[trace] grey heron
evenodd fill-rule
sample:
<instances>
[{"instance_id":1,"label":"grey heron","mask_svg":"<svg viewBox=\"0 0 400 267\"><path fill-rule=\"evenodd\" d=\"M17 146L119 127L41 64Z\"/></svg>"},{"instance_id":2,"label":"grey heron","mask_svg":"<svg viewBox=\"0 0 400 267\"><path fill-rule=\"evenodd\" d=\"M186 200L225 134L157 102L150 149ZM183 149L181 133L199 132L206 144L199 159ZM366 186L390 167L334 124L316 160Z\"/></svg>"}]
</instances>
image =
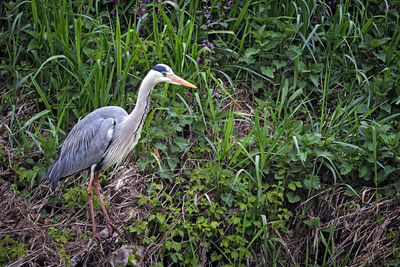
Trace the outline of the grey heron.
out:
<instances>
[{"instance_id":1,"label":"grey heron","mask_svg":"<svg viewBox=\"0 0 400 267\"><path fill-rule=\"evenodd\" d=\"M161 82L187 86L187 87L196 88L196 86L175 75L169 66L162 64L158 64L152 68L143 80L139 89L137 100L133 110L129 115L123 108L116 106L110 106L98 108L87 115L73 127L64 142L59 151L58 157L50 167L47 174L47 179L56 187L60 179L64 178L86 169L90 168L90 176L88 188L88 199L92 223L93 237L100 239L100 237L96 230L96 225L93 208L93 194L92 187L94 186L95 192L98 197L102 211L104 215L107 227L110 231L114 230L118 232L118 229L110 219L101 196L99 178L100 172L105 170L110 167L120 164L137 143L140 137L141 131L146 119L150 105L150 96L156 84Z\"/></svg>"}]
</instances>

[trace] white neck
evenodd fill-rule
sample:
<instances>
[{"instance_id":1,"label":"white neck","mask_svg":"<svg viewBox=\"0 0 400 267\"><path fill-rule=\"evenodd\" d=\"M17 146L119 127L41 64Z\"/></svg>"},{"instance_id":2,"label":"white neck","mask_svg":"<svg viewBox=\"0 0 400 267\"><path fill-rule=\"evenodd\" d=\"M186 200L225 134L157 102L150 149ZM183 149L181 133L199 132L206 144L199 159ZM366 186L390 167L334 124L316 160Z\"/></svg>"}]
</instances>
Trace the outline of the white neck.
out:
<instances>
[{"instance_id":1,"label":"white neck","mask_svg":"<svg viewBox=\"0 0 400 267\"><path fill-rule=\"evenodd\" d=\"M137 100L136 105L132 112L120 123L116 127L114 131L114 138L115 142L113 142L109 152L107 153L108 161L109 166L116 163L120 163L134 146L135 146L139 139L142 128L146 120L148 109L149 111L150 96L157 82L158 82L155 75L154 71L150 71L143 80L140 87Z\"/></svg>"},{"instance_id":2,"label":"white neck","mask_svg":"<svg viewBox=\"0 0 400 267\"><path fill-rule=\"evenodd\" d=\"M140 86L138 96L135 107L132 111L124 120L119 127L122 131L121 132L122 135L127 135L123 138L129 138L132 131L140 131L146 119L147 114L149 107L150 100L150 96L157 82L155 80L153 71L150 71L145 77L142 82Z\"/></svg>"},{"instance_id":3,"label":"white neck","mask_svg":"<svg viewBox=\"0 0 400 267\"><path fill-rule=\"evenodd\" d=\"M148 100L156 84L153 77L154 75L153 71L150 71L145 77L142 82L139 89L138 96L135 107L131 113L130 116L132 116L135 112L139 113L143 111L147 104Z\"/></svg>"}]
</instances>

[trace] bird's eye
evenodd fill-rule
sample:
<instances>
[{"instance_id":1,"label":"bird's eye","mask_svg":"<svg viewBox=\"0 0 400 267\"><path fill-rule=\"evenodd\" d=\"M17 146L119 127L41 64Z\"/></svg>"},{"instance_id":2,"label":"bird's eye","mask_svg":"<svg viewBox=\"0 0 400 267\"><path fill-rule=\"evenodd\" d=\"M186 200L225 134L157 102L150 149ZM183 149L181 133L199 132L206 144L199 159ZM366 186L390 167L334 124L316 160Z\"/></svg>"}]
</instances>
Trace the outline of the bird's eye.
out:
<instances>
[{"instance_id":1,"label":"bird's eye","mask_svg":"<svg viewBox=\"0 0 400 267\"><path fill-rule=\"evenodd\" d=\"M168 75L164 72L162 72L163 76L166 77Z\"/></svg>"}]
</instances>

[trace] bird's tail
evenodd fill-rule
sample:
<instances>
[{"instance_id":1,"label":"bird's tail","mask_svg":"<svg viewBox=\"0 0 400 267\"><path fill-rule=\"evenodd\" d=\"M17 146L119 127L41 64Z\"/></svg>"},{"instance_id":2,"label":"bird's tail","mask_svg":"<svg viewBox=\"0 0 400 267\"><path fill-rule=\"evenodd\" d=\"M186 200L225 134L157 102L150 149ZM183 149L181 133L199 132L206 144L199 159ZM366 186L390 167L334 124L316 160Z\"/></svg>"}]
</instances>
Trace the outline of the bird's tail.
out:
<instances>
[{"instance_id":1,"label":"bird's tail","mask_svg":"<svg viewBox=\"0 0 400 267\"><path fill-rule=\"evenodd\" d=\"M61 177L61 169L59 165L59 160L57 159L50 167L46 176L46 177L52 184L53 188L57 188L56 187Z\"/></svg>"}]
</instances>

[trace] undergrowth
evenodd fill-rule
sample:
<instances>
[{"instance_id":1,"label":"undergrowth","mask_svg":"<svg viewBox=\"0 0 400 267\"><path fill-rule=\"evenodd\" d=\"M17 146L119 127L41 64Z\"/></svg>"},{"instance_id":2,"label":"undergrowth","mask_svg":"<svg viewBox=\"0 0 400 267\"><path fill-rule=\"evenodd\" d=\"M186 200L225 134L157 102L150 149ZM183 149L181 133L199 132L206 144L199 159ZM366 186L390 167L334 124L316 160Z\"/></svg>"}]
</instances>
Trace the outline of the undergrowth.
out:
<instances>
[{"instance_id":1,"label":"undergrowth","mask_svg":"<svg viewBox=\"0 0 400 267\"><path fill-rule=\"evenodd\" d=\"M379 216L371 221L384 226L383 240L389 253L365 253L356 237L343 248L337 234L343 226L335 214L323 217L316 200L325 190L346 188L350 213L356 206L371 202L364 199L361 193L366 188L376 203L397 199L400 190L399 174L400 143L399 105L400 104L399 26L398 4L389 1L42 1L42 0L1 2L1 183L26 201L28 207L47 191L44 175L73 124L96 108L109 105L123 106L130 113L137 97L137 89L146 72L157 63L166 63L180 76L197 85L198 90L173 85L158 86L152 94L152 107L143 129L142 137L129 159L137 164L136 172L146 177L126 198L118 200L108 177L125 180L127 177L137 177L128 171L124 179L109 170L100 179L108 197L107 208L111 210L126 201L137 207L119 206L125 216L118 244L134 247L128 262L144 262L145 265L165 266L176 263L180 265L254 266L254 264L273 266L304 265L325 266L325 265L345 266L365 262L354 256L367 258L370 263L389 264L399 258L399 230L394 221L380 221ZM46 204L33 207L61 263L68 265L75 259L72 245L89 237L80 238L82 231L68 228L88 219L86 210L88 175L66 180L60 190L46 195ZM14 240L17 236L1 233L0 264L8 264L33 253L24 241ZM87 251L93 263L103 263L110 257L113 247L99 255ZM336 205L328 196L324 201ZM101 210L96 198L95 210Z\"/></svg>"}]
</instances>

